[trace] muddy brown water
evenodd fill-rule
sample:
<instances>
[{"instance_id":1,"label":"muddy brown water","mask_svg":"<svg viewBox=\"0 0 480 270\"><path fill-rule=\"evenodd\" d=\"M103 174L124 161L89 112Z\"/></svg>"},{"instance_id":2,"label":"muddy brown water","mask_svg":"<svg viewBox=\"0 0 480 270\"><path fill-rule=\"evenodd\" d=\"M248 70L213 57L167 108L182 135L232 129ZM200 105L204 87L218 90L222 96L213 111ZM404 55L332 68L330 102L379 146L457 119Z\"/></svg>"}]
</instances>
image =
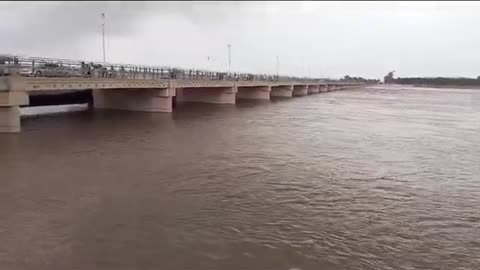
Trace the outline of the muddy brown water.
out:
<instances>
[{"instance_id":1,"label":"muddy brown water","mask_svg":"<svg viewBox=\"0 0 480 270\"><path fill-rule=\"evenodd\" d=\"M480 90L431 89L377 86L364 89L334 92L271 102L244 102L234 105L185 104L177 106L173 115L115 111L85 111L25 118L21 134L0 134L0 270L27 269L97 269L101 270L140 269L462 269L480 269Z\"/></svg>"}]
</instances>

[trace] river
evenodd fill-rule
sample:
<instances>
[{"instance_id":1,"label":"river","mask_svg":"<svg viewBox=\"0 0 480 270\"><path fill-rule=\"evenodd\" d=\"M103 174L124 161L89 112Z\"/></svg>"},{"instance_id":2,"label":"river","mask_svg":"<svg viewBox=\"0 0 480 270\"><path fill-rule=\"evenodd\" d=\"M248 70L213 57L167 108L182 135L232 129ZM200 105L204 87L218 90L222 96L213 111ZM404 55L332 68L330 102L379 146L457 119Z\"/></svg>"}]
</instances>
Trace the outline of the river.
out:
<instances>
[{"instance_id":1,"label":"river","mask_svg":"<svg viewBox=\"0 0 480 270\"><path fill-rule=\"evenodd\" d=\"M83 111L24 118L21 134L0 134L0 270L57 270L75 269L116 270L149 269L267 270L274 269L480 269L480 90L430 89L395 86L375 86L369 88L334 92L269 102L242 102L236 105L178 104L172 114L111 111ZM38 109L26 109L22 113L29 114Z\"/></svg>"}]
</instances>

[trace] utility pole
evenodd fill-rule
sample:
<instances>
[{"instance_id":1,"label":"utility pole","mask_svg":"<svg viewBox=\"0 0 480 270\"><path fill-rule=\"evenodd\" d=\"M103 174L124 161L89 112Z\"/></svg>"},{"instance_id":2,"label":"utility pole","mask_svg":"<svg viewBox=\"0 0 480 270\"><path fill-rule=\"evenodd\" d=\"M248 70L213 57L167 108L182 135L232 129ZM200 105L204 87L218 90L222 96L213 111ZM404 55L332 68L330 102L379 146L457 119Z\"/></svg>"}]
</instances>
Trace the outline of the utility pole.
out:
<instances>
[{"instance_id":1,"label":"utility pole","mask_svg":"<svg viewBox=\"0 0 480 270\"><path fill-rule=\"evenodd\" d=\"M105 44L105 13L103 13L101 14L102 20L102 31L103 47L103 62L105 65L106 61Z\"/></svg>"},{"instance_id":2,"label":"utility pole","mask_svg":"<svg viewBox=\"0 0 480 270\"><path fill-rule=\"evenodd\" d=\"M228 73L232 72L231 71L231 44L227 44L228 52Z\"/></svg>"}]
</instances>

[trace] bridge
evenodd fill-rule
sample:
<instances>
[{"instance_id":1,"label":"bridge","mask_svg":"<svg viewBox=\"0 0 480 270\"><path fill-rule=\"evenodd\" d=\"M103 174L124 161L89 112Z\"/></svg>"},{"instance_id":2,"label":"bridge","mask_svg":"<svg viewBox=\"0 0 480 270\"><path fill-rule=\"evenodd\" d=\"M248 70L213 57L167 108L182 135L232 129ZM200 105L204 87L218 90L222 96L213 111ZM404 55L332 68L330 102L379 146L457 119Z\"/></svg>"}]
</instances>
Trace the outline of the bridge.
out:
<instances>
[{"instance_id":1,"label":"bridge","mask_svg":"<svg viewBox=\"0 0 480 270\"><path fill-rule=\"evenodd\" d=\"M20 106L29 106L30 95L63 93L70 91L92 90L93 108L167 113L173 110L172 102L197 102L223 104L235 104L237 99L248 99L269 100L273 97L289 98L324 92L346 89L362 85L357 83L343 83L319 79L243 73L233 73L165 67L131 65L78 61L65 59L42 58L36 57L23 57L12 55L0 55L0 133L21 132Z\"/></svg>"}]
</instances>

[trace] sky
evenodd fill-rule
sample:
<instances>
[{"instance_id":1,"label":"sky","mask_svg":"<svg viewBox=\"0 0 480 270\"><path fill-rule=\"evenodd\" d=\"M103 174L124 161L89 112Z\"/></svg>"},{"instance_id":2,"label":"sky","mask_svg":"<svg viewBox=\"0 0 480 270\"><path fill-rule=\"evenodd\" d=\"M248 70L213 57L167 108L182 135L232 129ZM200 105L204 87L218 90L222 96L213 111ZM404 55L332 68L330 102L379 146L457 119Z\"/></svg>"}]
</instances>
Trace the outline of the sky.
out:
<instances>
[{"instance_id":1,"label":"sky","mask_svg":"<svg viewBox=\"0 0 480 270\"><path fill-rule=\"evenodd\" d=\"M100 61L102 60L102 12L106 13L105 28L107 62L138 64L219 70L228 70L228 51L227 44L231 44L231 71L276 74L278 68L280 75L339 78L346 75L380 79L394 69L396 77L428 76L475 77L480 76L480 2L302 2L298 1L290 2L19 2L0 2L0 53Z\"/></svg>"}]
</instances>

